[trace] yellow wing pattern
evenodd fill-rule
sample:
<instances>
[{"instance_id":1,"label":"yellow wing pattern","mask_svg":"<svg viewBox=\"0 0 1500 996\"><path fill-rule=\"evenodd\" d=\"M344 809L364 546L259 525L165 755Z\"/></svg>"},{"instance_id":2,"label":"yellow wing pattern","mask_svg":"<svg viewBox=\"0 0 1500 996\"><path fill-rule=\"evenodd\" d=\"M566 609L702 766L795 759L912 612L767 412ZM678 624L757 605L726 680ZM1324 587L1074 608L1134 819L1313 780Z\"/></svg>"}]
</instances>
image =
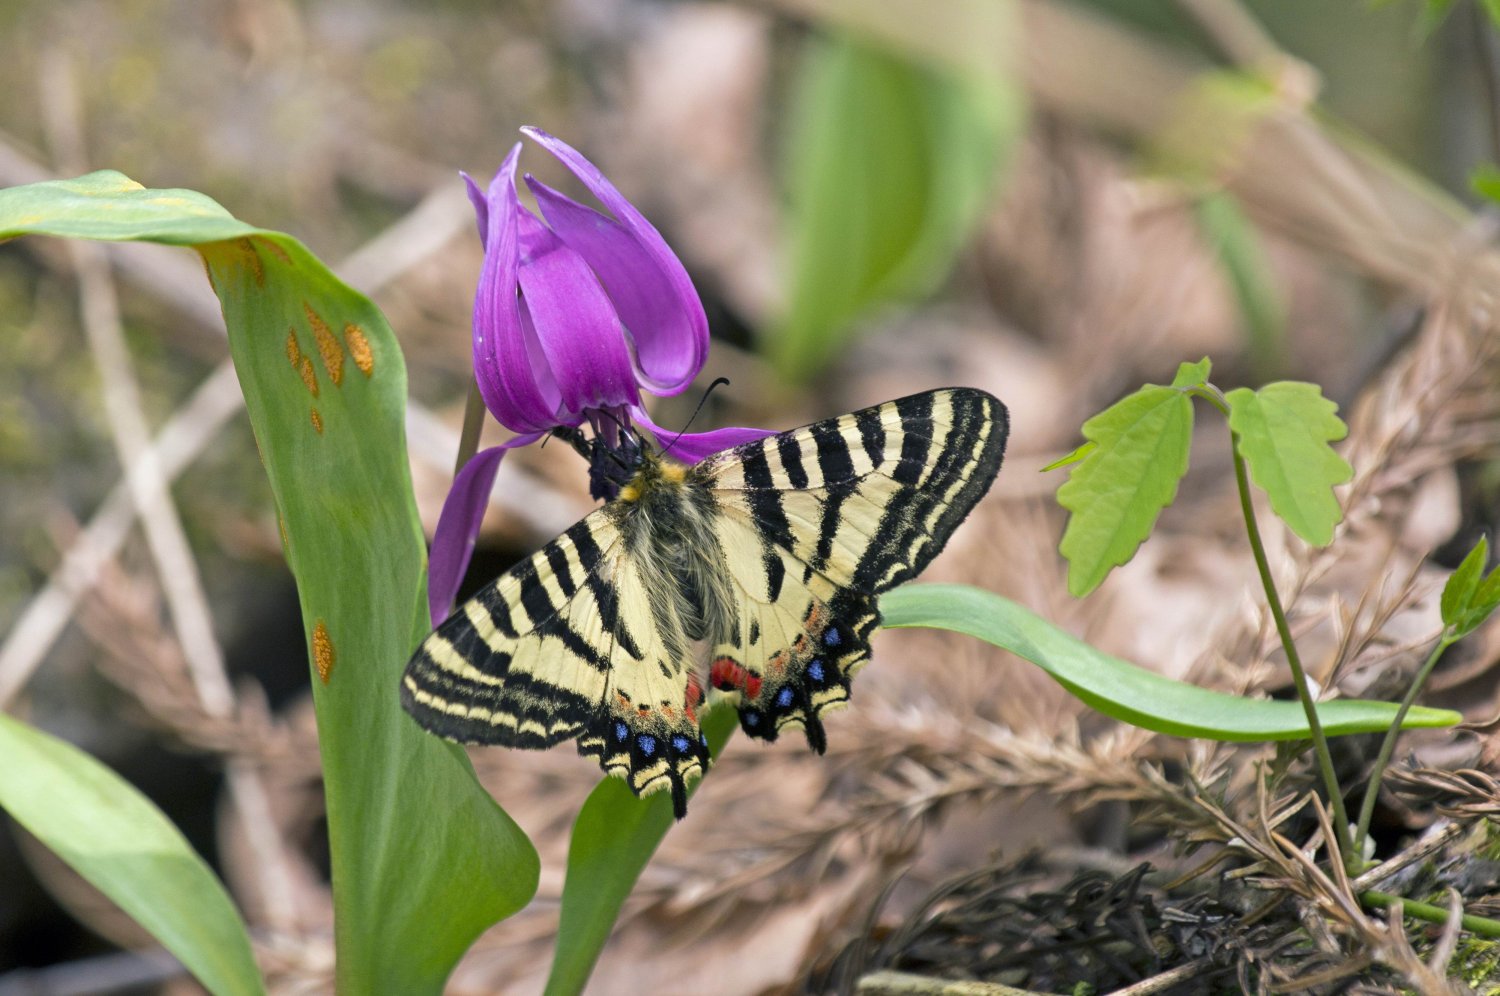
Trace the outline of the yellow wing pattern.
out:
<instances>
[{"instance_id":1,"label":"yellow wing pattern","mask_svg":"<svg viewBox=\"0 0 1500 996\"><path fill-rule=\"evenodd\" d=\"M1000 466L1008 428L1005 407L983 391L950 389L913 396L727 450L684 470L647 452L622 494L506 573L464 605L418 647L402 681L402 704L426 729L459 742L539 748L570 738L640 795L670 789L678 818L685 814L687 787L710 763L697 715L705 694L696 642L709 647L708 685L736 696L741 726L750 735L773 741L786 726L802 726L814 750L827 746L820 714L847 701L851 677L869 658L869 639L879 620L875 597L923 569L987 490Z\"/></svg>"}]
</instances>

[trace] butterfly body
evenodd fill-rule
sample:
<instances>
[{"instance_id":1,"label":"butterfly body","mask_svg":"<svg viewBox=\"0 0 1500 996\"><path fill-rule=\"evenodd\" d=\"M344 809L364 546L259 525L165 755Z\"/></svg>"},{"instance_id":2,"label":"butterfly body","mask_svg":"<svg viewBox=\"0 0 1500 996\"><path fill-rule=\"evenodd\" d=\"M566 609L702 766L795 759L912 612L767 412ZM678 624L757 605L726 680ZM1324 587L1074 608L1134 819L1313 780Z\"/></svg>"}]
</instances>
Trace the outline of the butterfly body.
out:
<instances>
[{"instance_id":1,"label":"butterfly body","mask_svg":"<svg viewBox=\"0 0 1500 996\"><path fill-rule=\"evenodd\" d=\"M669 788L679 817L685 812L687 787L710 761L697 719L708 688L735 702L744 732L771 741L787 726L800 726L819 754L827 743L820 714L847 701L850 678L869 658L869 638L879 621L875 597L923 569L990 485L1000 466L1008 425L1004 406L980 390L949 389L913 396L723 451L687 467L644 447L632 447L612 472L618 496L477 594L424 641L409 664L401 689L403 705L427 730L461 742L541 748L570 738L640 795Z\"/></svg>"}]
</instances>

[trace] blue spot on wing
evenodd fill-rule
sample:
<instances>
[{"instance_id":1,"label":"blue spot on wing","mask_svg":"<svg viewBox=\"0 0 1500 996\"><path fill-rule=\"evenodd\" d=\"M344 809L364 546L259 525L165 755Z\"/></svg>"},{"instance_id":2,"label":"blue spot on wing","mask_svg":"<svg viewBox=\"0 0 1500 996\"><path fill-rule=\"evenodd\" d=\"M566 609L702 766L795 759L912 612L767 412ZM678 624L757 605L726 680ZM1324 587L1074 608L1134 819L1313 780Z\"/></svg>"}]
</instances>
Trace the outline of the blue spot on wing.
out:
<instances>
[{"instance_id":1,"label":"blue spot on wing","mask_svg":"<svg viewBox=\"0 0 1500 996\"><path fill-rule=\"evenodd\" d=\"M761 719L759 712L749 711L742 714L742 718L746 725L753 727L758 725Z\"/></svg>"},{"instance_id":2,"label":"blue spot on wing","mask_svg":"<svg viewBox=\"0 0 1500 996\"><path fill-rule=\"evenodd\" d=\"M675 735L672 740L672 746L679 754L686 753L690 750L691 744L688 738L681 735Z\"/></svg>"},{"instance_id":3,"label":"blue spot on wing","mask_svg":"<svg viewBox=\"0 0 1500 996\"><path fill-rule=\"evenodd\" d=\"M836 647L841 644L842 638L837 625L832 625L827 628L823 634L823 641L826 646L831 647Z\"/></svg>"},{"instance_id":4,"label":"blue spot on wing","mask_svg":"<svg viewBox=\"0 0 1500 996\"><path fill-rule=\"evenodd\" d=\"M616 722L614 729L615 736L618 741L623 742L627 740L629 736L629 730L626 724L622 722Z\"/></svg>"},{"instance_id":5,"label":"blue spot on wing","mask_svg":"<svg viewBox=\"0 0 1500 996\"><path fill-rule=\"evenodd\" d=\"M788 687L784 687L777 696L776 701L777 705L784 708L788 707L792 704L793 698L793 693L792 689Z\"/></svg>"},{"instance_id":6,"label":"blue spot on wing","mask_svg":"<svg viewBox=\"0 0 1500 996\"><path fill-rule=\"evenodd\" d=\"M807 674L813 681L821 683L825 679L825 674L822 659L813 659L807 667Z\"/></svg>"},{"instance_id":7,"label":"blue spot on wing","mask_svg":"<svg viewBox=\"0 0 1500 996\"><path fill-rule=\"evenodd\" d=\"M643 734L637 736L637 744L642 754L648 757L654 756L657 746L655 737L647 734Z\"/></svg>"}]
</instances>

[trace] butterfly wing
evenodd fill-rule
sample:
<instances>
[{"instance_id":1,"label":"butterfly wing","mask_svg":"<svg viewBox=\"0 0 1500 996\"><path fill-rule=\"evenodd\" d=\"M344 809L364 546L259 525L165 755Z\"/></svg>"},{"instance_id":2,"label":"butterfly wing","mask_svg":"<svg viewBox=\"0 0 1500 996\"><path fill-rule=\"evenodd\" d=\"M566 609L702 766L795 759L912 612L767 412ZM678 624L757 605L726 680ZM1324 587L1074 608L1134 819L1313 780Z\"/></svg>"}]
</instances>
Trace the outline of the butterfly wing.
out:
<instances>
[{"instance_id":1,"label":"butterfly wing","mask_svg":"<svg viewBox=\"0 0 1500 996\"><path fill-rule=\"evenodd\" d=\"M826 743L819 714L848 700L850 678L869 658L869 637L879 622L877 595L916 576L943 548L950 536L989 488L1000 467L1009 428L1006 407L987 393L971 389L947 389L916 395L763 439L712 456L694 468L695 477L710 489L719 512L715 527L735 588L745 601L738 632L727 634L713 649L709 680L717 689L740 692L741 727L750 735L772 740L786 726L804 726L812 749L821 753Z\"/></svg>"},{"instance_id":2,"label":"butterfly wing","mask_svg":"<svg viewBox=\"0 0 1500 996\"><path fill-rule=\"evenodd\" d=\"M401 686L401 703L424 728L448 739L468 743L541 749L576 736L581 754L596 757L604 771L623 776L638 795L670 788L679 816L685 811L686 785L708 765L708 753L694 710L703 695L693 676L675 600L664 596L654 574L627 550L618 527L619 508L608 506L590 515L476 594L421 643L407 667Z\"/></svg>"}]
</instances>

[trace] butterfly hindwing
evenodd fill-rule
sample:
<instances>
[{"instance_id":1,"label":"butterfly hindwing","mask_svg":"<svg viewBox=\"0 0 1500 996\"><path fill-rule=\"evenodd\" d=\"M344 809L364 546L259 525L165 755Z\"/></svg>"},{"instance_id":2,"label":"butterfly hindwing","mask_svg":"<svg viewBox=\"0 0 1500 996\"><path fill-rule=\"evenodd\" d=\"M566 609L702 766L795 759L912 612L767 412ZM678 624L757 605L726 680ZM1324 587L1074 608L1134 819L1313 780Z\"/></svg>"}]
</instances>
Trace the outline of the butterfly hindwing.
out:
<instances>
[{"instance_id":1,"label":"butterfly hindwing","mask_svg":"<svg viewBox=\"0 0 1500 996\"><path fill-rule=\"evenodd\" d=\"M1005 407L984 391L949 389L909 397L756 441L708 458L695 469L723 514L718 529L728 568L751 608L741 631L714 648L709 681L721 690L739 690L741 724L748 734L772 740L784 725L804 725L810 745L821 753L826 739L818 715L848 700L850 678L869 658L869 638L879 621L876 596L914 577L930 562L989 487L999 469L1009 428Z\"/></svg>"}]
</instances>

